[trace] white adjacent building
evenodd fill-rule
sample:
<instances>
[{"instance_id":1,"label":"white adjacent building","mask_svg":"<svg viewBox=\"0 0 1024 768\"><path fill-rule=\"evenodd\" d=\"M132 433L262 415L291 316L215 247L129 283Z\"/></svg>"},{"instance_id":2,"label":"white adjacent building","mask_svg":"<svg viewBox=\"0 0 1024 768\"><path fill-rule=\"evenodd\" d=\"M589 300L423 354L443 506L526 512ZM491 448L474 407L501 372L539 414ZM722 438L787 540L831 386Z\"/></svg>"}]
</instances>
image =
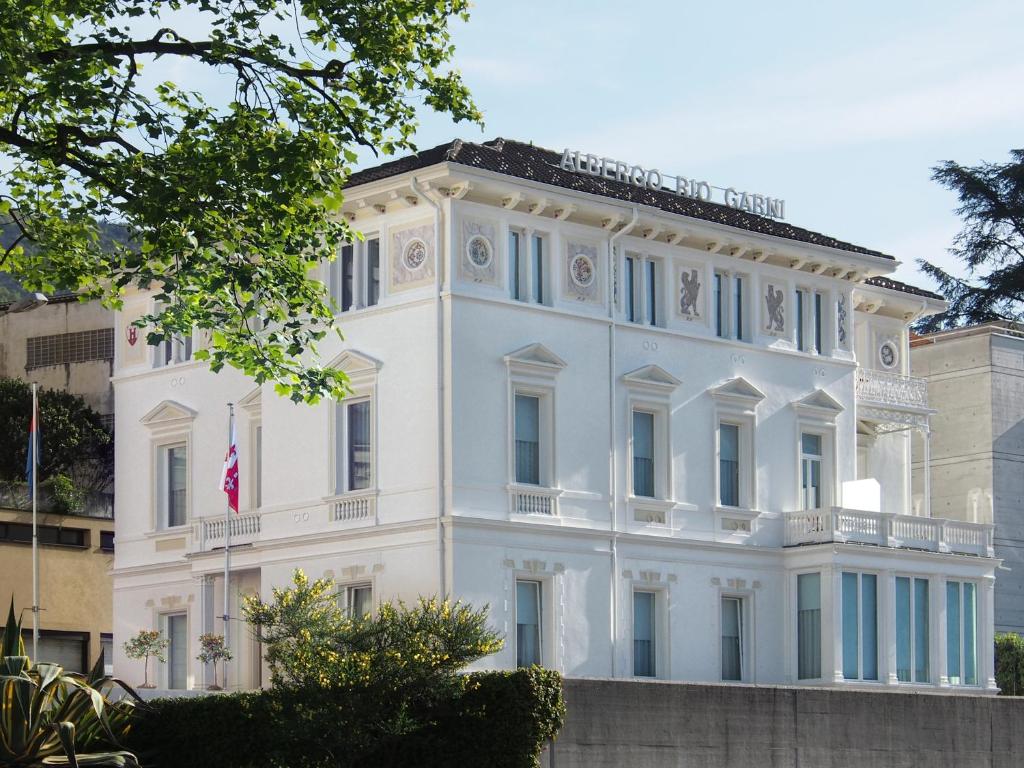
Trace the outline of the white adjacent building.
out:
<instances>
[{"instance_id":1,"label":"white adjacent building","mask_svg":"<svg viewBox=\"0 0 1024 768\"><path fill-rule=\"evenodd\" d=\"M500 140L481 144L457 141L354 175L343 211L366 239L344 250L324 276L337 302L345 338L322 352L351 377L353 394L343 401L297 406L231 371L213 374L189 356L201 337L154 350L130 341L126 325L151 307L147 295L129 297L119 320L116 366L117 444L115 647L140 628L161 628L171 639L170 657L159 673L161 687L200 687L212 680L195 657L203 631L222 632L225 498L217 487L226 440L227 402L237 404L243 512L231 518L231 687L260 685L259 650L239 618L238 597L288 584L294 568L333 579L350 610L372 610L380 601L445 593L490 610L490 621L507 639L504 649L479 665L506 669L536 661L568 675L993 692L993 557L991 525L931 517L927 492L911 488L913 434L927 435L931 416L924 382L908 377L908 323L944 307L939 297L888 279L894 259L750 211L782 215L781 201L731 196L729 205L712 204L698 182L669 186L659 173ZM134 681L142 667L115 654L116 673Z\"/></svg>"}]
</instances>

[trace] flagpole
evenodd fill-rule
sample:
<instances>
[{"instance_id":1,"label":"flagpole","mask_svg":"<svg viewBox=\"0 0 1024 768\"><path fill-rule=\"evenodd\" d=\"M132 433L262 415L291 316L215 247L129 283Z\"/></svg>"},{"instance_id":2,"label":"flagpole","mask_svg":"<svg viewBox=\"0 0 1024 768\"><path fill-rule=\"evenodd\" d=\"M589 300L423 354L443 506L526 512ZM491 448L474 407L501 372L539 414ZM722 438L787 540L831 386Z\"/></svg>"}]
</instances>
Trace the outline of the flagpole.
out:
<instances>
[{"instance_id":1,"label":"flagpole","mask_svg":"<svg viewBox=\"0 0 1024 768\"><path fill-rule=\"evenodd\" d=\"M225 649L229 647L230 625L229 596L230 564L230 529L232 520L231 515L232 510L229 502L226 507L225 530L224 594L223 632ZM228 403L229 409L228 444L228 456L232 448L232 442L234 415L234 408L233 403ZM228 691L228 674L229 662L226 658L223 665L224 669L224 682L223 689Z\"/></svg>"},{"instance_id":2,"label":"flagpole","mask_svg":"<svg viewBox=\"0 0 1024 768\"><path fill-rule=\"evenodd\" d=\"M37 414L38 410L37 399L37 383L32 382L32 414L30 422L31 462L32 540L33 594L33 603L32 608L33 624L32 663L38 663L39 620L39 593L40 589L39 578L39 565L37 515L37 486L38 434Z\"/></svg>"}]
</instances>

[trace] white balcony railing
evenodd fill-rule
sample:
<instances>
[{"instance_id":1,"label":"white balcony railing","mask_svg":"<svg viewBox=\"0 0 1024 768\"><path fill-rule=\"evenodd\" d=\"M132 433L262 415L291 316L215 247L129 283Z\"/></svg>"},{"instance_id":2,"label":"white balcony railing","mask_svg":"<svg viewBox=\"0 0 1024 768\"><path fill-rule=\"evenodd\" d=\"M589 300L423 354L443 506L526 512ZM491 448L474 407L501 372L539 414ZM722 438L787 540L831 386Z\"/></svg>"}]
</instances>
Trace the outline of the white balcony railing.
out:
<instances>
[{"instance_id":1,"label":"white balcony railing","mask_svg":"<svg viewBox=\"0 0 1024 768\"><path fill-rule=\"evenodd\" d=\"M856 543L993 557L993 529L990 525L908 515L900 515L832 508L785 513L785 546L816 543Z\"/></svg>"},{"instance_id":2,"label":"white balcony railing","mask_svg":"<svg viewBox=\"0 0 1024 768\"><path fill-rule=\"evenodd\" d=\"M215 518L205 518L198 521L198 536L201 550L206 550L224 546L225 533L229 520L231 545L251 543L259 536L261 529L261 522L259 513L250 514L232 514L230 518L221 517Z\"/></svg>"},{"instance_id":3,"label":"white balcony railing","mask_svg":"<svg viewBox=\"0 0 1024 768\"><path fill-rule=\"evenodd\" d=\"M856 382L856 396L859 401L865 401L882 406L924 409L928 409L928 394L927 383L925 379L865 368L858 368Z\"/></svg>"},{"instance_id":4,"label":"white balcony railing","mask_svg":"<svg viewBox=\"0 0 1024 768\"><path fill-rule=\"evenodd\" d=\"M511 514L528 515L557 516L557 501L561 490L543 487L520 485L509 485L510 509Z\"/></svg>"},{"instance_id":5,"label":"white balcony railing","mask_svg":"<svg viewBox=\"0 0 1024 768\"><path fill-rule=\"evenodd\" d=\"M369 524L375 521L376 515L377 490L361 490L350 492L328 499L330 520L337 522L352 523L364 523Z\"/></svg>"}]
</instances>

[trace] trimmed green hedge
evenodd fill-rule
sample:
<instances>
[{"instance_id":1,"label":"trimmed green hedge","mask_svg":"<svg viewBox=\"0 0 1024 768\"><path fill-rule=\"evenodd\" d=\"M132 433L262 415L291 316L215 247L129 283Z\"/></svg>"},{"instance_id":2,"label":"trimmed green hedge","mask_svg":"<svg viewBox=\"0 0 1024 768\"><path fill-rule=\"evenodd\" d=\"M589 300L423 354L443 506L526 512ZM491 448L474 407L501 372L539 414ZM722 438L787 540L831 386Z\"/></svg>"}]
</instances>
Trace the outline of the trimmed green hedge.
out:
<instances>
[{"instance_id":1,"label":"trimmed green hedge","mask_svg":"<svg viewBox=\"0 0 1024 768\"><path fill-rule=\"evenodd\" d=\"M1024 695L1024 638L1014 633L996 634L995 641L995 676L1001 695L1010 695L1015 696Z\"/></svg>"},{"instance_id":2,"label":"trimmed green hedge","mask_svg":"<svg viewBox=\"0 0 1024 768\"><path fill-rule=\"evenodd\" d=\"M127 745L151 768L343 768L349 766L455 768L484 765L494 768L535 768L544 743L558 732L566 716L559 674L536 667L514 671L468 674L463 693L424 712L396 712L370 692L351 688L342 690L281 688L258 692L156 700L140 710Z\"/></svg>"}]
</instances>

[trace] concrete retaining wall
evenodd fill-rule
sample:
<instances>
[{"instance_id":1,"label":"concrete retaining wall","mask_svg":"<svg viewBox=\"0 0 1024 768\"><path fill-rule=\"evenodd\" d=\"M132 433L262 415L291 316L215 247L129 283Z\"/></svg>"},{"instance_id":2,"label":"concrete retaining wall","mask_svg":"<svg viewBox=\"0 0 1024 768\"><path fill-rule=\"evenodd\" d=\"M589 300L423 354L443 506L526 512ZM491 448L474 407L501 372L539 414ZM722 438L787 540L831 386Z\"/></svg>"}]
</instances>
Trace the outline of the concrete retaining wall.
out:
<instances>
[{"instance_id":1,"label":"concrete retaining wall","mask_svg":"<svg viewBox=\"0 0 1024 768\"><path fill-rule=\"evenodd\" d=\"M565 680L565 695L568 711L566 726L546 757L550 768L873 768L1006 768L1024 766L1024 698L985 697L821 689L592 680Z\"/></svg>"}]
</instances>

